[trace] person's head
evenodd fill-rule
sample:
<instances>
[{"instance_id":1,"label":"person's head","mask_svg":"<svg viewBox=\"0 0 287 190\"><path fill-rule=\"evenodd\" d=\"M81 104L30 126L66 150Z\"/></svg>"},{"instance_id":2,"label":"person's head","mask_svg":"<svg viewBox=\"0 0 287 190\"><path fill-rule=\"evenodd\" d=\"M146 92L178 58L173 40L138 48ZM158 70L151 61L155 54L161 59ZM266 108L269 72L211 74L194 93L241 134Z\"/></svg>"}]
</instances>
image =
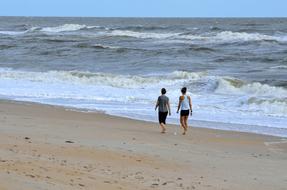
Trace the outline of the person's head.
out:
<instances>
[{"instance_id":1,"label":"person's head","mask_svg":"<svg viewBox=\"0 0 287 190\"><path fill-rule=\"evenodd\" d=\"M166 90L167 89L163 88L162 87L161 92L163 95L166 94Z\"/></svg>"},{"instance_id":2,"label":"person's head","mask_svg":"<svg viewBox=\"0 0 287 190\"><path fill-rule=\"evenodd\" d=\"M182 94L186 94L187 90L186 86L185 88L184 86L181 90Z\"/></svg>"}]
</instances>

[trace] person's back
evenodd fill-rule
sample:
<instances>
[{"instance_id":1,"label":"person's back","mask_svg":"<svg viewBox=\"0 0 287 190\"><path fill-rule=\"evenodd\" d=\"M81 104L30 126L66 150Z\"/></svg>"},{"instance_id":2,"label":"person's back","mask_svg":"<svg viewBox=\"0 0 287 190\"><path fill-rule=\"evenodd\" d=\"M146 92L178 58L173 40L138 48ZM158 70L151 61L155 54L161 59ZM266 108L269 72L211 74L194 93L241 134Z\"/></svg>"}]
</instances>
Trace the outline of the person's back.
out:
<instances>
[{"instance_id":1,"label":"person's back","mask_svg":"<svg viewBox=\"0 0 287 190\"><path fill-rule=\"evenodd\" d=\"M187 96L188 95L183 95L182 98L183 96L181 103L181 110L189 110L190 109L189 100Z\"/></svg>"},{"instance_id":2,"label":"person's back","mask_svg":"<svg viewBox=\"0 0 287 190\"><path fill-rule=\"evenodd\" d=\"M158 97L159 108L159 112L168 112L168 107L167 107L169 100L169 98L165 95L164 94Z\"/></svg>"},{"instance_id":3,"label":"person's back","mask_svg":"<svg viewBox=\"0 0 287 190\"><path fill-rule=\"evenodd\" d=\"M184 86L181 90L182 95L179 98L179 100L177 112L178 114L180 109L181 110L180 115L180 120L181 126L182 126L184 130L183 135L185 135L188 127L188 123L187 123L189 115L190 113L192 116L192 106L191 97L187 95L186 96L187 88L185 87Z\"/></svg>"},{"instance_id":4,"label":"person's back","mask_svg":"<svg viewBox=\"0 0 287 190\"><path fill-rule=\"evenodd\" d=\"M155 109L159 108L158 111L158 115L159 123L162 129L162 133L165 133L166 129L165 130L166 119L168 114L171 115L170 109L169 98L164 94L166 94L166 90L167 89L163 88L161 90L162 95L158 97L158 98Z\"/></svg>"}]
</instances>

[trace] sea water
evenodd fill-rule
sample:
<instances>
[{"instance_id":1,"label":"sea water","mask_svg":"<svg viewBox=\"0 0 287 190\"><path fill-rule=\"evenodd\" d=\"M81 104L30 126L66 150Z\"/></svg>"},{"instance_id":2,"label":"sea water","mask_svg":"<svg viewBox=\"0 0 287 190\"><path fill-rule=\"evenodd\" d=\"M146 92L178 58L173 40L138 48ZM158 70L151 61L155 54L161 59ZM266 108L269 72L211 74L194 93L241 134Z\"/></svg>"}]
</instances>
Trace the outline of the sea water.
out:
<instances>
[{"instance_id":1,"label":"sea water","mask_svg":"<svg viewBox=\"0 0 287 190\"><path fill-rule=\"evenodd\" d=\"M96 110L102 110L109 114L144 120L156 121L156 114L154 106L161 88L165 87L172 106L172 116L168 118L168 123L178 123L178 116L176 110L181 87L186 86L193 101L193 115L191 121L199 126L210 127L228 130L246 131L287 137L287 19L279 18L242 19L230 18L221 19L179 18L61 18L29 17L0 17L0 98L5 99L28 101L86 109L91 111ZM204 124L204 122L213 122L213 124Z\"/></svg>"}]
</instances>

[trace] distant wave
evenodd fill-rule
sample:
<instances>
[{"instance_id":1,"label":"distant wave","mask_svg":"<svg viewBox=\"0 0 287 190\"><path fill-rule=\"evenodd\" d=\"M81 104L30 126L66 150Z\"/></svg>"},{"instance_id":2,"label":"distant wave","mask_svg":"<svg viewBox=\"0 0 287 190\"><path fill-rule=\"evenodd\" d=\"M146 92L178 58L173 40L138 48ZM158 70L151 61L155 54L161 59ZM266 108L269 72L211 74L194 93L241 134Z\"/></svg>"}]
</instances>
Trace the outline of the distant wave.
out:
<instances>
[{"instance_id":1,"label":"distant wave","mask_svg":"<svg viewBox=\"0 0 287 190\"><path fill-rule=\"evenodd\" d=\"M98 26L91 26L75 24L66 24L62 25L54 27L45 27L39 30L45 32L57 33L62 32L75 31L87 28L88 29L95 28Z\"/></svg>"},{"instance_id":2,"label":"distant wave","mask_svg":"<svg viewBox=\"0 0 287 190\"><path fill-rule=\"evenodd\" d=\"M180 33L161 33L143 32L139 32L124 30L115 30L108 34L107 35L123 37L143 38L160 39L164 39L174 37Z\"/></svg>"},{"instance_id":3,"label":"distant wave","mask_svg":"<svg viewBox=\"0 0 287 190\"><path fill-rule=\"evenodd\" d=\"M65 24L63 25L56 26L50 27L39 27L35 26L23 31L0 31L0 35L22 35L27 33L40 32L50 34L55 34L68 32L85 31L84 33L75 33L75 35L83 36L98 36L127 37L143 39L156 39L163 40L167 39L171 40L196 41L200 41L206 43L227 43L263 41L268 42L278 42L287 43L287 34L273 35L262 34L254 32L242 32L222 31L220 28L214 27L211 28L212 32L207 32L200 34L197 32L195 35L194 31L177 32L173 32L167 28L163 27L151 26L133 26L109 28L101 26L92 26L77 24Z\"/></svg>"},{"instance_id":4,"label":"distant wave","mask_svg":"<svg viewBox=\"0 0 287 190\"><path fill-rule=\"evenodd\" d=\"M257 33L233 32L229 31L225 31L218 34L214 37L216 40L239 41L286 41L287 39L284 37L279 37L266 35Z\"/></svg>"},{"instance_id":5,"label":"distant wave","mask_svg":"<svg viewBox=\"0 0 287 190\"><path fill-rule=\"evenodd\" d=\"M88 48L103 49L121 49L121 47L111 46L99 44L82 43L81 43L77 44L73 47L82 48Z\"/></svg>"},{"instance_id":6,"label":"distant wave","mask_svg":"<svg viewBox=\"0 0 287 190\"><path fill-rule=\"evenodd\" d=\"M138 25L134 25L136 26L132 26L118 27L110 28L110 30L122 30L126 31L124 30L137 31L146 31L161 30L169 30L169 27L161 26L148 26Z\"/></svg>"},{"instance_id":7,"label":"distant wave","mask_svg":"<svg viewBox=\"0 0 287 190\"><path fill-rule=\"evenodd\" d=\"M271 69L287 69L287 65L279 65L277 66L273 66L269 68Z\"/></svg>"},{"instance_id":8,"label":"distant wave","mask_svg":"<svg viewBox=\"0 0 287 190\"><path fill-rule=\"evenodd\" d=\"M86 29L91 29L98 28L100 29L105 27L97 26L91 26L76 24L65 24L63 25L56 26L50 27L44 27L34 26L29 28L25 25L26 30L20 31L0 31L0 34L11 35L19 35L27 33L36 32L54 33L69 32L71 32Z\"/></svg>"},{"instance_id":9,"label":"distant wave","mask_svg":"<svg viewBox=\"0 0 287 190\"><path fill-rule=\"evenodd\" d=\"M12 35L13 36L25 34L27 31L0 31L0 34L7 35Z\"/></svg>"},{"instance_id":10,"label":"distant wave","mask_svg":"<svg viewBox=\"0 0 287 190\"><path fill-rule=\"evenodd\" d=\"M167 33L143 32L127 31L119 30L115 30L110 33L110 35L116 36L120 36L138 38L164 39L171 39L192 40L196 40L200 41L218 43L237 42L256 41L277 42L287 42L287 36L273 36L256 33L237 32L225 31L217 33L209 33L201 35L197 35L188 33Z\"/></svg>"},{"instance_id":11,"label":"distant wave","mask_svg":"<svg viewBox=\"0 0 287 190\"><path fill-rule=\"evenodd\" d=\"M195 40L199 40L209 42L219 42L223 43L230 42L237 42L256 41L272 41L283 42L287 42L287 36L280 36L282 37L276 36L272 36L256 33L236 32L227 31L223 31L223 32L216 33L211 35L210 34L204 35L181 35L180 38L184 39Z\"/></svg>"}]
</instances>

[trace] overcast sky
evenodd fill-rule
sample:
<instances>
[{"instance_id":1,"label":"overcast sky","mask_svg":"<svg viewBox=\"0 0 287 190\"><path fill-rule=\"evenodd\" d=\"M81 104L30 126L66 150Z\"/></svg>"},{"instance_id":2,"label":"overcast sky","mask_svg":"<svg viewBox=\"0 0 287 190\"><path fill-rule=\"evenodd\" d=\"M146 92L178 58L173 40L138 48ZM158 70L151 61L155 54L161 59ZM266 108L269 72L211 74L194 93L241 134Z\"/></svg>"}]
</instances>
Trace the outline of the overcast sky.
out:
<instances>
[{"instance_id":1,"label":"overcast sky","mask_svg":"<svg viewBox=\"0 0 287 190\"><path fill-rule=\"evenodd\" d=\"M107 17L287 17L287 0L0 0L0 15L3 16L84 16Z\"/></svg>"}]
</instances>

